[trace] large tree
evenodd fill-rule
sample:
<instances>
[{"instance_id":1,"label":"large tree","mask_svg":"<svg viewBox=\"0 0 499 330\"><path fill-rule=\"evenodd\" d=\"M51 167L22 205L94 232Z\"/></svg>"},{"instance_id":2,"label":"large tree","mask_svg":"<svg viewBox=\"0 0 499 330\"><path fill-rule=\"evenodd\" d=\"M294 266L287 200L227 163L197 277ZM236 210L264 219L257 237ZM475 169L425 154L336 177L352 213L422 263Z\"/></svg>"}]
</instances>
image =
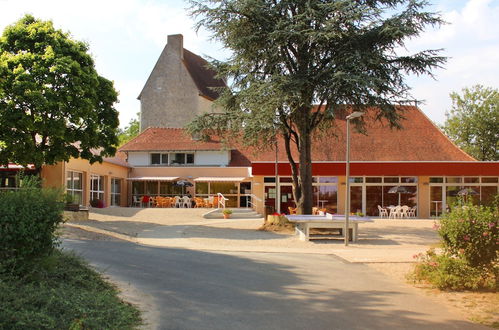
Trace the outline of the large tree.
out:
<instances>
[{"instance_id":1,"label":"large tree","mask_svg":"<svg viewBox=\"0 0 499 330\"><path fill-rule=\"evenodd\" d=\"M120 129L118 134L119 146L121 146L128 142L140 134L140 121L139 119L140 113L135 114L137 117L130 120L128 124L124 129Z\"/></svg>"},{"instance_id":2,"label":"large tree","mask_svg":"<svg viewBox=\"0 0 499 330\"><path fill-rule=\"evenodd\" d=\"M225 110L222 115L207 114L197 118L189 127L191 131L210 130L217 134L231 132L246 142L263 148L271 146L275 134L283 137L293 176L294 197L300 213L311 213L312 197L311 148L315 135L331 124L346 104L352 112L375 106L377 119L386 118L392 126L399 127L398 122L402 115L395 106L399 101L410 99L409 89L404 80L404 74L431 74L431 70L445 62L445 58L438 56L438 50L429 50L410 55L400 56L395 52L404 46L404 41L419 35L427 25L439 25L441 21L438 15L425 11L426 1L410 0L218 0L201 1L193 0L190 14L199 18L198 27L204 27L213 33L213 38L222 42L233 54L227 61L213 63L219 72L230 84L218 101ZM299 159L293 159L292 148L298 149Z\"/></svg>"},{"instance_id":3,"label":"large tree","mask_svg":"<svg viewBox=\"0 0 499 330\"><path fill-rule=\"evenodd\" d=\"M115 154L117 141L118 113L114 106L117 101L117 95L112 82L97 74L87 44L72 39L68 33L55 29L51 21L43 21L27 15L15 23L7 27L0 38L0 140L2 144L0 151L0 163L14 162L23 165L34 164L39 172L43 164L53 164L59 161L66 161L71 157L79 157L87 159L91 162L102 161L102 157Z\"/></svg>"},{"instance_id":4,"label":"large tree","mask_svg":"<svg viewBox=\"0 0 499 330\"><path fill-rule=\"evenodd\" d=\"M462 95L455 92L451 93L452 105L450 112L446 113L446 121L442 128L446 134L452 140L460 147L469 154L479 160L486 161L499 161L499 90L478 85L468 88L462 89Z\"/></svg>"}]
</instances>

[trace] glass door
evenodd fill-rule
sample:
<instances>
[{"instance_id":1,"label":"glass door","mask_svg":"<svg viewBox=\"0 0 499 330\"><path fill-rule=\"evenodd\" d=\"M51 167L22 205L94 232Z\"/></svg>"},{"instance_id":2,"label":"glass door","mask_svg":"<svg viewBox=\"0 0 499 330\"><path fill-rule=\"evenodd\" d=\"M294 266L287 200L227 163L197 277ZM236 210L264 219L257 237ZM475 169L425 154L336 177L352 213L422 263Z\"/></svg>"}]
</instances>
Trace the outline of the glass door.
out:
<instances>
[{"instance_id":1,"label":"glass door","mask_svg":"<svg viewBox=\"0 0 499 330\"><path fill-rule=\"evenodd\" d=\"M290 213L288 208L291 207L291 208L295 208L296 206L293 195L292 186L285 185L281 185L280 188L280 212L283 213L289 214Z\"/></svg>"},{"instance_id":2,"label":"glass door","mask_svg":"<svg viewBox=\"0 0 499 330\"><path fill-rule=\"evenodd\" d=\"M442 214L443 208L443 187L441 186L430 186L430 216L437 217L438 217Z\"/></svg>"}]
</instances>

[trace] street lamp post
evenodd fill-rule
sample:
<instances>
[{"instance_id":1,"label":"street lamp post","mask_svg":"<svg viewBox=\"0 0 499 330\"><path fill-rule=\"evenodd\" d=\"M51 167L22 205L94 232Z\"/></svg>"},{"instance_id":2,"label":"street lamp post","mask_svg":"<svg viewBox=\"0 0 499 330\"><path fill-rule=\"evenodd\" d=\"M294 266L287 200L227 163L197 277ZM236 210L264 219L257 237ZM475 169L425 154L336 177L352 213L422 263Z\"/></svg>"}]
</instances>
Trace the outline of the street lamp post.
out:
<instances>
[{"instance_id":1,"label":"street lamp post","mask_svg":"<svg viewBox=\"0 0 499 330\"><path fill-rule=\"evenodd\" d=\"M346 192L345 215L344 240L344 245L348 247L349 241L349 225L350 203L350 183L349 179L350 173L350 120L356 118L360 117L365 113L356 111L346 117Z\"/></svg>"}]
</instances>

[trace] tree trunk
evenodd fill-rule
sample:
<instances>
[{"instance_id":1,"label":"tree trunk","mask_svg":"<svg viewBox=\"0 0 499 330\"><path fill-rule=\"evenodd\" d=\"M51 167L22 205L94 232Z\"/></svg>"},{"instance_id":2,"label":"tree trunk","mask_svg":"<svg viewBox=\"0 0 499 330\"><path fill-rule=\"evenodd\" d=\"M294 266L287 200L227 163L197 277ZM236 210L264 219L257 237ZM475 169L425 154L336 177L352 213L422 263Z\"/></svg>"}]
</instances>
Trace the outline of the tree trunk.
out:
<instances>
[{"instance_id":1,"label":"tree trunk","mask_svg":"<svg viewBox=\"0 0 499 330\"><path fill-rule=\"evenodd\" d=\"M312 214L313 198L312 175L311 150L311 136L308 130L304 132L300 132L300 141L301 151L300 149L299 173L301 189L301 197L297 204L299 214Z\"/></svg>"}]
</instances>

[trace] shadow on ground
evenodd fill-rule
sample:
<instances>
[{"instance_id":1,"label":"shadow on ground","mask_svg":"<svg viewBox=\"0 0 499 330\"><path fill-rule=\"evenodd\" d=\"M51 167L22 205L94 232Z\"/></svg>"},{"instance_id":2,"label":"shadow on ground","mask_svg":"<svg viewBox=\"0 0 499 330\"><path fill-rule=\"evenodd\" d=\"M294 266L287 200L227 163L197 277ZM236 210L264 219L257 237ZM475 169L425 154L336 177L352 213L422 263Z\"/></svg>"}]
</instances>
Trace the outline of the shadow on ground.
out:
<instances>
[{"instance_id":1,"label":"shadow on ground","mask_svg":"<svg viewBox=\"0 0 499 330\"><path fill-rule=\"evenodd\" d=\"M129 281L140 290L154 297L160 318L158 328L165 329L388 329L423 329L427 328L442 329L473 329L474 325L467 322L456 320L439 306L435 306L427 299L395 285L378 273L371 272L366 266L347 264L326 256L247 254L243 257L232 254L212 253L179 249L147 247L124 242L86 241L66 241L63 246L75 249L99 268L124 281Z\"/></svg>"}]
</instances>

